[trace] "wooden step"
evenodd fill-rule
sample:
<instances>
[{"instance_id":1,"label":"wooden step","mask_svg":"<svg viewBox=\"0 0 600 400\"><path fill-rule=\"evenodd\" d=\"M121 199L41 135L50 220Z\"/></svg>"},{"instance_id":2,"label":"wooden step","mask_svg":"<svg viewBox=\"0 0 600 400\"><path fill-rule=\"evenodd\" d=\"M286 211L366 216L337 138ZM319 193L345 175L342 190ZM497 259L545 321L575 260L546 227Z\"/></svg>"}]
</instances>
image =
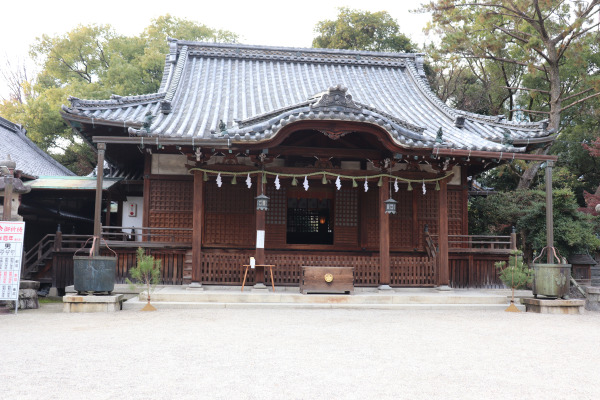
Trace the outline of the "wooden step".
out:
<instances>
[{"instance_id":1,"label":"wooden step","mask_svg":"<svg viewBox=\"0 0 600 400\"><path fill-rule=\"evenodd\" d=\"M183 284L185 285L189 285L192 281L192 271L193 267L192 256L192 250L187 250L184 258L183 275Z\"/></svg>"}]
</instances>

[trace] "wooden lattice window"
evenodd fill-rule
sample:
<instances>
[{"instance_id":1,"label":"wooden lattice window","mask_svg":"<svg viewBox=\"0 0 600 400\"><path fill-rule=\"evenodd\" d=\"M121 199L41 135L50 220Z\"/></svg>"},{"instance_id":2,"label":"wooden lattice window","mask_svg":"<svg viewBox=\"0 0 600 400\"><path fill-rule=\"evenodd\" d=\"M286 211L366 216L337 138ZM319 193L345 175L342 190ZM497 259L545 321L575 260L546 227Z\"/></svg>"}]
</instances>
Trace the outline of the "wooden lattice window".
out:
<instances>
[{"instance_id":1,"label":"wooden lattice window","mask_svg":"<svg viewBox=\"0 0 600 400\"><path fill-rule=\"evenodd\" d=\"M193 196L193 181L190 179L153 179L150 181L151 195L149 202L149 227L172 228L192 228ZM184 242L191 241L191 231L152 231L151 241L167 241L174 240L180 242Z\"/></svg>"},{"instance_id":2,"label":"wooden lattice window","mask_svg":"<svg viewBox=\"0 0 600 400\"><path fill-rule=\"evenodd\" d=\"M233 185L225 183L219 188L213 180L206 183L205 207L205 230L203 240L203 245L213 245L239 247L253 247L256 233L255 222L255 189L248 189L245 185L239 184Z\"/></svg>"},{"instance_id":3,"label":"wooden lattice window","mask_svg":"<svg viewBox=\"0 0 600 400\"><path fill-rule=\"evenodd\" d=\"M414 243L413 238L413 191L406 191L407 185L399 185L400 187L399 192L392 192L392 198L397 201L397 213L390 216L390 245L392 249L397 250L405 248L412 248Z\"/></svg>"},{"instance_id":4,"label":"wooden lattice window","mask_svg":"<svg viewBox=\"0 0 600 400\"><path fill-rule=\"evenodd\" d=\"M449 228L449 235L462 235L466 233L463 230L463 192L456 190L448 190L447 195L448 210Z\"/></svg>"},{"instance_id":5,"label":"wooden lattice window","mask_svg":"<svg viewBox=\"0 0 600 400\"><path fill-rule=\"evenodd\" d=\"M358 194L357 190L349 188L343 188L336 192L335 199L335 225L342 227L354 227L358 226Z\"/></svg>"},{"instance_id":6,"label":"wooden lattice window","mask_svg":"<svg viewBox=\"0 0 600 400\"><path fill-rule=\"evenodd\" d=\"M191 180L152 180L151 188L150 207L150 211L159 211L163 212L170 211L191 211L193 208L193 184Z\"/></svg>"},{"instance_id":7,"label":"wooden lattice window","mask_svg":"<svg viewBox=\"0 0 600 400\"><path fill-rule=\"evenodd\" d=\"M205 200L207 213L224 213L247 214L253 214L255 207L255 193L254 186L249 190L246 185L238 184L234 185L223 183L220 189L213 180L206 183L206 196Z\"/></svg>"},{"instance_id":8,"label":"wooden lattice window","mask_svg":"<svg viewBox=\"0 0 600 400\"><path fill-rule=\"evenodd\" d=\"M286 225L286 190L283 186L278 190L273 186L267 186L266 194L269 198L269 209L266 215L266 223L274 225Z\"/></svg>"}]
</instances>

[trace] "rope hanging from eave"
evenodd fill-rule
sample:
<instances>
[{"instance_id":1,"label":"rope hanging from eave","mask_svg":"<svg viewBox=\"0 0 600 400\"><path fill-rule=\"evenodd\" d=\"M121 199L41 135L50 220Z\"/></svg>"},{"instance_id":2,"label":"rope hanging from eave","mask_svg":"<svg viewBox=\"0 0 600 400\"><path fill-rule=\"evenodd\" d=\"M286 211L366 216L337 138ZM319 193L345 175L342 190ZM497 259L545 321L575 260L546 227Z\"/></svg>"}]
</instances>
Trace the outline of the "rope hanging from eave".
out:
<instances>
[{"instance_id":1,"label":"rope hanging from eave","mask_svg":"<svg viewBox=\"0 0 600 400\"><path fill-rule=\"evenodd\" d=\"M352 180L358 179L371 180L378 179L385 177L398 180L407 183L436 183L454 175L453 170L442 177L427 179L410 179L395 175L383 173L373 175L357 176L347 175L324 171L320 171L307 173L297 174L274 172L263 170L245 171L235 172L215 170L195 167L196 168L190 168L189 171L199 171L207 174L235 176L240 175L256 175L260 174L291 178L300 178L314 176L323 176L323 180L327 176L337 179L338 178Z\"/></svg>"}]
</instances>

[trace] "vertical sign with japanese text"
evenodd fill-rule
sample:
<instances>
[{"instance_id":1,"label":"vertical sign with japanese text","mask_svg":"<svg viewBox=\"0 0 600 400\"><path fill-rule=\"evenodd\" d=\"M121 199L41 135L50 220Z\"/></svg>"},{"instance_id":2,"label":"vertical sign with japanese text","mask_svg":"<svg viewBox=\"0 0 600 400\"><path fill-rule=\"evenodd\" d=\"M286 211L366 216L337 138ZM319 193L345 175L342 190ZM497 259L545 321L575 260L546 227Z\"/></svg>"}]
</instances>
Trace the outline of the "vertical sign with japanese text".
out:
<instances>
[{"instance_id":1,"label":"vertical sign with japanese text","mask_svg":"<svg viewBox=\"0 0 600 400\"><path fill-rule=\"evenodd\" d=\"M18 303L19 287L22 257L25 226L25 222L0 221L0 300L12 300Z\"/></svg>"}]
</instances>

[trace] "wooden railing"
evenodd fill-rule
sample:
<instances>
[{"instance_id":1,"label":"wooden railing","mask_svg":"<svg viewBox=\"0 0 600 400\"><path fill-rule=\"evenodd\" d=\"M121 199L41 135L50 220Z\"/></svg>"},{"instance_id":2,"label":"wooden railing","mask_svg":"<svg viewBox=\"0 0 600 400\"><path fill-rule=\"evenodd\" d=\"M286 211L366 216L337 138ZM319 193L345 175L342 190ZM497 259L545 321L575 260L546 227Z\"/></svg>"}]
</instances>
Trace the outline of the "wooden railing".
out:
<instances>
[{"instance_id":1,"label":"wooden railing","mask_svg":"<svg viewBox=\"0 0 600 400\"><path fill-rule=\"evenodd\" d=\"M55 234L50 234L45 236L25 254L22 265L22 271L21 275L24 279L28 279L37 272L38 268L43 265L46 261L50 259L55 252L60 252L73 253L85 247L91 247L91 235L81 235L69 234L63 235L60 231Z\"/></svg>"},{"instance_id":2,"label":"wooden railing","mask_svg":"<svg viewBox=\"0 0 600 400\"><path fill-rule=\"evenodd\" d=\"M32 279L56 254L59 258L53 261L57 265L53 268L60 270L52 279L68 282L71 278L60 271L66 268L72 268L72 256L76 251L83 255L87 254L92 245L92 235L85 235L63 234L59 231L54 234L50 234L45 236L25 254L22 265L22 271L21 276L25 279ZM160 228L107 226L102 229L101 249L108 245L111 249L128 249L140 247L157 249L164 248L191 248L191 239L192 229L182 228ZM179 251L175 266L176 278L165 278L165 282L181 282L181 272L179 264L183 257ZM126 271L128 266L121 267ZM132 262L124 262L128 265Z\"/></svg>"},{"instance_id":3,"label":"wooden railing","mask_svg":"<svg viewBox=\"0 0 600 400\"><path fill-rule=\"evenodd\" d=\"M516 233L509 235L449 235L448 240L449 274L450 286L456 288L499 288L503 286L494 263L501 261L507 261L511 251L516 249ZM428 253L430 252L429 248L437 249L438 235L430 235L425 231Z\"/></svg>"},{"instance_id":4,"label":"wooden railing","mask_svg":"<svg viewBox=\"0 0 600 400\"><path fill-rule=\"evenodd\" d=\"M124 281L130 267L135 266L135 248L142 246L161 259L166 267L163 271L162 282L170 284L183 284L183 266L191 267L191 256L186 256L191 250L191 241L183 241L187 236L191 237L191 229L131 227L110 227L102 229L103 242L118 253L117 282ZM449 240L449 255L450 285L454 287L502 287L493 263L508 259L509 252L516 242L514 236L450 235ZM266 263L278 265L274 272L276 285L299 285L301 265L342 265L353 266L355 270L355 285L360 286L377 286L379 282L379 253L359 251L299 251L275 250L266 252ZM25 255L23 277L29 277L42 265L54 268L52 280L65 285L72 284L72 256L77 251L91 246L91 235L63 235L59 232L52 235L47 235ZM392 253L390 257L391 285L399 287L408 286L432 286L436 284L437 236L425 233L425 253ZM242 267L254 253L255 249L224 250L203 250L199 278L204 283L238 285L241 281ZM253 281L255 276L251 275L248 280ZM102 252L109 252L103 245Z\"/></svg>"},{"instance_id":5,"label":"wooden railing","mask_svg":"<svg viewBox=\"0 0 600 400\"><path fill-rule=\"evenodd\" d=\"M379 255L360 251L356 252L343 252L273 251L266 254L265 262L276 266L273 271L275 284L281 286L298 286L301 278L301 267L309 265L322 266L348 266L354 268L354 285L365 287L372 287L380 285L379 274ZM254 248L230 252L217 250L203 251L200 275L200 281L209 284L236 285L241 284L243 271L242 265L246 264L250 256L255 254ZM391 284L395 286L434 286L434 277L433 260L425 256L392 253L390 258ZM247 279L249 283L255 282L255 270L250 270Z\"/></svg>"},{"instance_id":6,"label":"wooden railing","mask_svg":"<svg viewBox=\"0 0 600 400\"><path fill-rule=\"evenodd\" d=\"M193 228L167 228L145 227L106 226L102 228L102 238L113 245L120 247L135 247L140 245L140 243L144 243L144 247L154 247L168 245L175 245L180 246L186 244L191 245Z\"/></svg>"},{"instance_id":7,"label":"wooden railing","mask_svg":"<svg viewBox=\"0 0 600 400\"><path fill-rule=\"evenodd\" d=\"M500 250L505 250L498 253L510 252L510 250L516 248L516 240L513 234L509 236L491 235L448 235L448 246L450 252L487 252L494 253ZM438 235L430 235L434 243L438 244Z\"/></svg>"}]
</instances>

